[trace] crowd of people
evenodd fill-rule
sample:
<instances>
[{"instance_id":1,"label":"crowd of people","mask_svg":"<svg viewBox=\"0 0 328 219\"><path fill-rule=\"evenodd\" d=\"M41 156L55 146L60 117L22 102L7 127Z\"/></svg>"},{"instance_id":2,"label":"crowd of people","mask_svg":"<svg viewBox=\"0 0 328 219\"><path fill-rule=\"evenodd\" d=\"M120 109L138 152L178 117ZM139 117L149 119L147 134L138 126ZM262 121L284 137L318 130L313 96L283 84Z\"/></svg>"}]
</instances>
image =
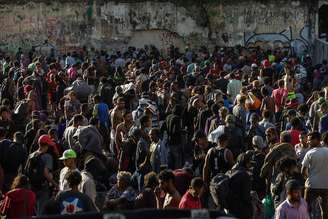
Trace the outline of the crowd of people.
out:
<instances>
[{"instance_id":1,"label":"crowd of people","mask_svg":"<svg viewBox=\"0 0 328 219\"><path fill-rule=\"evenodd\" d=\"M126 50L113 53L85 47L64 55L57 55L54 50L41 55L36 50L24 51L20 48L15 55L1 52L0 97L0 188L1 194L0 213L11 218L46 215L62 215L86 212L103 212L115 210L147 208L216 209L240 219L260 218L295 219L328 218L328 104L328 67L327 60L315 65L310 55L298 57L283 49L245 48L241 47L209 49L205 47L197 49L186 48L183 52L171 45L164 54L152 45L141 48L130 47Z\"/></svg>"}]
</instances>

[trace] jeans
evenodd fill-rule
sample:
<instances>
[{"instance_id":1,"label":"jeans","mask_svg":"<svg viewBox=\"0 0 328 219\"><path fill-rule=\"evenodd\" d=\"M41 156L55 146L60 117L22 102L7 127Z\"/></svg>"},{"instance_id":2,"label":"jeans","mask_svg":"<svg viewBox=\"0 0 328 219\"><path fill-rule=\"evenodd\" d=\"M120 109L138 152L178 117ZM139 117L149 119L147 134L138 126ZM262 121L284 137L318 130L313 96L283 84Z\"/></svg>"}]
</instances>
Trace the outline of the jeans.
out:
<instances>
[{"instance_id":1,"label":"jeans","mask_svg":"<svg viewBox=\"0 0 328 219\"><path fill-rule=\"evenodd\" d=\"M321 197L321 215L323 219L328 219L328 189L318 189L306 188L305 191L305 200L306 200L308 204L309 212L311 218L318 218L318 215L315 216L315 209L318 197Z\"/></svg>"},{"instance_id":2,"label":"jeans","mask_svg":"<svg viewBox=\"0 0 328 219\"><path fill-rule=\"evenodd\" d=\"M48 201L50 198L50 194L49 187L45 185L41 189L37 190L36 195L36 206L37 216L43 215L42 214L43 210L45 205Z\"/></svg>"},{"instance_id":3,"label":"jeans","mask_svg":"<svg viewBox=\"0 0 328 219\"><path fill-rule=\"evenodd\" d=\"M171 145L169 146L168 159L168 167L173 170L182 168L183 162L183 154L182 145Z\"/></svg>"}]
</instances>

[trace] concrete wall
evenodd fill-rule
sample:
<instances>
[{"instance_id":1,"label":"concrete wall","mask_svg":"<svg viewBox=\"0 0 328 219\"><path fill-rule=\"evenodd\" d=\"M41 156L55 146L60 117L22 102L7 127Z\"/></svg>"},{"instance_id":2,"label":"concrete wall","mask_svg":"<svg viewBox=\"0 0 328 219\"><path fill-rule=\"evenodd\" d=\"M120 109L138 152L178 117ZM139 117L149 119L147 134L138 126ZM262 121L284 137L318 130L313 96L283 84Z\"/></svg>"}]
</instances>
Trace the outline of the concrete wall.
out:
<instances>
[{"instance_id":1,"label":"concrete wall","mask_svg":"<svg viewBox=\"0 0 328 219\"><path fill-rule=\"evenodd\" d=\"M41 1L25 1L21 3L14 3L17 1L6 1L0 5L0 48L11 51L16 51L19 46L28 49L33 46L46 51L52 48L63 52L78 48L84 45L100 48L113 49L125 47L131 45L139 47L151 43L163 49L172 43L182 48L187 45L193 46L208 45L233 46L237 44L248 46L286 47L291 48L298 53L302 53L310 48L315 30L315 14L311 13L309 2L315 2L310 0L287 1L275 0L264 1L252 0L215 0L199 1L195 0L177 1L115 1L93 0Z\"/></svg>"}]
</instances>

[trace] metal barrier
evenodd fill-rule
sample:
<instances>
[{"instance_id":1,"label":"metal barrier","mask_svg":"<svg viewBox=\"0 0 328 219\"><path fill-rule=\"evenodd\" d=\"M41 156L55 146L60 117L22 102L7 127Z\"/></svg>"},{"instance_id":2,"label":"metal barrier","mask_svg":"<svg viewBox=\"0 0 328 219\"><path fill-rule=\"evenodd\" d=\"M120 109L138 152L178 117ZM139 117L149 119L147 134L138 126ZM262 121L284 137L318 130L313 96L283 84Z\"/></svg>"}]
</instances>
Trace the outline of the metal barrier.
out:
<instances>
[{"instance_id":1,"label":"metal barrier","mask_svg":"<svg viewBox=\"0 0 328 219\"><path fill-rule=\"evenodd\" d=\"M188 210L172 209L137 209L139 210L119 211L112 212L92 213L87 213L72 215L53 215L38 217L35 218L40 219L51 219L53 218L64 219L108 219L154 219L152 218L161 219L173 219L177 218L184 219L191 218L192 214L192 211ZM226 218L226 214L224 212L213 210L208 210L208 219L224 217ZM195 216L200 214L193 212L193 219ZM124 217L120 217L120 215L123 216ZM200 218L199 216L196 218Z\"/></svg>"}]
</instances>

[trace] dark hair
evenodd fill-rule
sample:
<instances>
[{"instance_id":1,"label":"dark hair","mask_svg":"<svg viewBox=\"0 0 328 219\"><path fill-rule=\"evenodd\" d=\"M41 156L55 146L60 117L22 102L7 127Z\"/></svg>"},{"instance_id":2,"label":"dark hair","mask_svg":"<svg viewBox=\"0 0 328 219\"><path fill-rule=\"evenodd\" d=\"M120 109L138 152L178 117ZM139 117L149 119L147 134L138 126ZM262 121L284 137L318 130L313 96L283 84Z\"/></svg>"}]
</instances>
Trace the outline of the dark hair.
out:
<instances>
[{"instance_id":1,"label":"dark hair","mask_svg":"<svg viewBox=\"0 0 328 219\"><path fill-rule=\"evenodd\" d=\"M164 170L160 172L158 176L158 179L163 181L165 182L169 182L171 179L174 184L175 180L175 177L172 171L170 170Z\"/></svg>"},{"instance_id":2,"label":"dark hair","mask_svg":"<svg viewBox=\"0 0 328 219\"><path fill-rule=\"evenodd\" d=\"M294 127L299 128L301 124L301 122L299 118L297 117L293 118L290 122L292 127Z\"/></svg>"},{"instance_id":3,"label":"dark hair","mask_svg":"<svg viewBox=\"0 0 328 219\"><path fill-rule=\"evenodd\" d=\"M319 132L315 131L310 133L308 135L306 135L312 139L315 139L320 141L321 139L321 134Z\"/></svg>"},{"instance_id":4,"label":"dark hair","mask_svg":"<svg viewBox=\"0 0 328 219\"><path fill-rule=\"evenodd\" d=\"M219 105L215 103L215 105L214 103L211 107L212 114L216 114L215 115L219 113L219 109L220 109Z\"/></svg>"},{"instance_id":5,"label":"dark hair","mask_svg":"<svg viewBox=\"0 0 328 219\"><path fill-rule=\"evenodd\" d=\"M291 143L291 136L289 132L287 131L285 131L280 134L280 138L281 142L286 143Z\"/></svg>"},{"instance_id":6,"label":"dark hair","mask_svg":"<svg viewBox=\"0 0 328 219\"><path fill-rule=\"evenodd\" d=\"M266 118L270 118L271 114L272 113L268 110L264 110L262 114L263 117Z\"/></svg>"},{"instance_id":7,"label":"dark hair","mask_svg":"<svg viewBox=\"0 0 328 219\"><path fill-rule=\"evenodd\" d=\"M227 134L224 133L222 134L218 137L218 141L219 143L227 141L229 139Z\"/></svg>"},{"instance_id":8,"label":"dark hair","mask_svg":"<svg viewBox=\"0 0 328 219\"><path fill-rule=\"evenodd\" d=\"M81 183L82 179L81 175L78 171L74 170L75 171L71 171L66 174L66 179L70 187L74 186L78 186Z\"/></svg>"},{"instance_id":9,"label":"dark hair","mask_svg":"<svg viewBox=\"0 0 328 219\"><path fill-rule=\"evenodd\" d=\"M144 115L142 116L141 116L139 120L141 125L142 126L146 124L150 119L149 116L145 115Z\"/></svg>"},{"instance_id":10,"label":"dark hair","mask_svg":"<svg viewBox=\"0 0 328 219\"><path fill-rule=\"evenodd\" d=\"M284 86L284 79L283 81L282 79L278 81L278 85L280 88Z\"/></svg>"},{"instance_id":11,"label":"dark hair","mask_svg":"<svg viewBox=\"0 0 328 219\"><path fill-rule=\"evenodd\" d=\"M101 99L100 95L95 95L93 98L96 103L97 101L97 103L101 101Z\"/></svg>"},{"instance_id":12,"label":"dark hair","mask_svg":"<svg viewBox=\"0 0 328 219\"><path fill-rule=\"evenodd\" d=\"M269 92L267 88L266 87L262 87L261 90L262 97L263 96L268 96L269 94Z\"/></svg>"},{"instance_id":13,"label":"dark hair","mask_svg":"<svg viewBox=\"0 0 328 219\"><path fill-rule=\"evenodd\" d=\"M191 182L191 187L194 188L202 188L204 184L204 183L203 179L199 177L196 177L192 179Z\"/></svg>"},{"instance_id":14,"label":"dark hair","mask_svg":"<svg viewBox=\"0 0 328 219\"><path fill-rule=\"evenodd\" d=\"M91 117L89 121L90 125L94 125L94 126L98 125L99 121L98 118L94 117L92 117L92 119Z\"/></svg>"},{"instance_id":15,"label":"dark hair","mask_svg":"<svg viewBox=\"0 0 328 219\"><path fill-rule=\"evenodd\" d=\"M4 112L9 112L9 111L8 107L4 106L1 106L0 109L0 114L2 114Z\"/></svg>"},{"instance_id":16,"label":"dark hair","mask_svg":"<svg viewBox=\"0 0 328 219\"><path fill-rule=\"evenodd\" d=\"M279 169L282 171L284 171L292 167L293 166L297 166L297 161L296 163L295 159L287 158L283 158L285 159L280 160L278 164Z\"/></svg>"},{"instance_id":17,"label":"dark hair","mask_svg":"<svg viewBox=\"0 0 328 219\"><path fill-rule=\"evenodd\" d=\"M75 115L73 118L73 124L76 124L81 122L85 119L84 118L82 115L78 114L79 115Z\"/></svg>"},{"instance_id":18,"label":"dark hair","mask_svg":"<svg viewBox=\"0 0 328 219\"><path fill-rule=\"evenodd\" d=\"M322 136L322 140L326 145L328 142L328 131L327 131L323 133Z\"/></svg>"}]
</instances>

